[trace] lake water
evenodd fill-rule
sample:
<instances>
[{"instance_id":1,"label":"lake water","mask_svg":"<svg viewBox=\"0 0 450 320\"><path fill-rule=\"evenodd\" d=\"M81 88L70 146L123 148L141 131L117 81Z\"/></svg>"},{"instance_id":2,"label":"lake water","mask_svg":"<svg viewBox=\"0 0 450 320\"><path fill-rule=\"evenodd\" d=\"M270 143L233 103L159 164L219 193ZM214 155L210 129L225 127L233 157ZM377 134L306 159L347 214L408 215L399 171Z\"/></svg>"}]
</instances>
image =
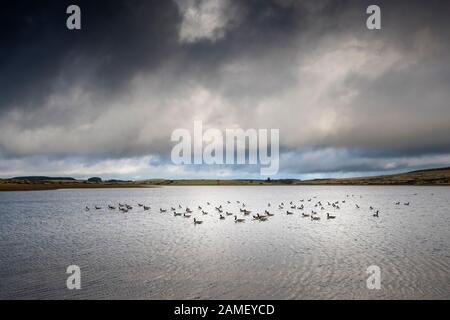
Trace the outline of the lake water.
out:
<instances>
[{"instance_id":1,"label":"lake water","mask_svg":"<svg viewBox=\"0 0 450 320\"><path fill-rule=\"evenodd\" d=\"M0 193L0 299L6 299L305 299L450 299L450 187L307 186L234 187L172 187L141 189L68 190ZM81 267L81 290L68 290L66 269L70 264ZM381 289L367 289L367 267L377 265L381 272ZM242 223L234 223L232 215L220 220L214 206L221 206L247 220ZM266 210L269 201L272 205L269 210L276 215L264 222L253 221L251 214ZM290 200L296 205L304 204L304 212L318 211L320 222L302 217L301 210L290 208ZM135 207L128 214L106 209L107 204L129 203ZM174 217L170 206L194 209L192 218ZM236 200L244 203L252 213L244 217ZM92 208L96 205L103 206L101 210L84 211L86 205ZM203 225L193 225L193 216L203 220ZM152 206L152 210L144 211L138 203ZM327 204L340 201L338 210ZM319 201L323 202L324 210L313 206ZM326 219L326 212L336 215L335 219ZM199 205L210 214L204 215L197 209ZM277 209L280 202L286 203L284 210ZM169 209L166 213L159 213L159 207ZM373 217L374 210L379 210L379 218ZM286 215L286 210L294 211L294 215Z\"/></svg>"}]
</instances>

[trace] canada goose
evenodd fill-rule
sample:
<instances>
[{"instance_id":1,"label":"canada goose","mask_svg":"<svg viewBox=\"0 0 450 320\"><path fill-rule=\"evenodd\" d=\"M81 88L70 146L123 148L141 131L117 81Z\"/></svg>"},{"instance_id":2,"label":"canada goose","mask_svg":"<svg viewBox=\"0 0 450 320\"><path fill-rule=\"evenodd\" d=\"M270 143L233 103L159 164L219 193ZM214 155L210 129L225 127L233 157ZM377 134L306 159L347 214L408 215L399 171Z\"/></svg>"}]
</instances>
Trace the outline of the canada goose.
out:
<instances>
[{"instance_id":1,"label":"canada goose","mask_svg":"<svg viewBox=\"0 0 450 320\"><path fill-rule=\"evenodd\" d=\"M225 215L224 217L221 213L219 219L223 220L224 218L225 220Z\"/></svg>"},{"instance_id":2,"label":"canada goose","mask_svg":"<svg viewBox=\"0 0 450 320\"><path fill-rule=\"evenodd\" d=\"M245 219L239 218L238 220L237 215L235 215L235 220L234 218L235 223L238 223L245 222Z\"/></svg>"},{"instance_id":3,"label":"canada goose","mask_svg":"<svg viewBox=\"0 0 450 320\"><path fill-rule=\"evenodd\" d=\"M400 205L400 202L396 202L395 205Z\"/></svg>"},{"instance_id":4,"label":"canada goose","mask_svg":"<svg viewBox=\"0 0 450 320\"><path fill-rule=\"evenodd\" d=\"M274 216L275 215L266 210L265 213L266 215L270 217L270 216Z\"/></svg>"},{"instance_id":5,"label":"canada goose","mask_svg":"<svg viewBox=\"0 0 450 320\"><path fill-rule=\"evenodd\" d=\"M302 217L310 217L310 214L304 213L302 213Z\"/></svg>"},{"instance_id":6,"label":"canada goose","mask_svg":"<svg viewBox=\"0 0 450 320\"><path fill-rule=\"evenodd\" d=\"M405 206L409 206L410 204L410 202L405 202L404 204Z\"/></svg>"},{"instance_id":7,"label":"canada goose","mask_svg":"<svg viewBox=\"0 0 450 320\"><path fill-rule=\"evenodd\" d=\"M122 208L119 209L121 212L126 213L128 212L128 209L122 207Z\"/></svg>"},{"instance_id":8,"label":"canada goose","mask_svg":"<svg viewBox=\"0 0 450 320\"><path fill-rule=\"evenodd\" d=\"M244 215L248 215L252 212L248 210L244 210L243 213Z\"/></svg>"},{"instance_id":9,"label":"canada goose","mask_svg":"<svg viewBox=\"0 0 450 320\"><path fill-rule=\"evenodd\" d=\"M98 210L103 209L101 207L97 206L95 206L95 209Z\"/></svg>"},{"instance_id":10,"label":"canada goose","mask_svg":"<svg viewBox=\"0 0 450 320\"><path fill-rule=\"evenodd\" d=\"M311 220L316 221L320 220L320 217L311 215Z\"/></svg>"},{"instance_id":11,"label":"canada goose","mask_svg":"<svg viewBox=\"0 0 450 320\"><path fill-rule=\"evenodd\" d=\"M192 210L190 208L186 208L185 212L186 211L188 213L192 213Z\"/></svg>"},{"instance_id":12,"label":"canada goose","mask_svg":"<svg viewBox=\"0 0 450 320\"><path fill-rule=\"evenodd\" d=\"M233 213L227 211L226 214L227 215L233 215Z\"/></svg>"},{"instance_id":13,"label":"canada goose","mask_svg":"<svg viewBox=\"0 0 450 320\"><path fill-rule=\"evenodd\" d=\"M149 207L144 205L143 207L145 211L147 211L151 208Z\"/></svg>"},{"instance_id":14,"label":"canada goose","mask_svg":"<svg viewBox=\"0 0 450 320\"><path fill-rule=\"evenodd\" d=\"M369 209L372 210L374 209L371 205Z\"/></svg>"},{"instance_id":15,"label":"canada goose","mask_svg":"<svg viewBox=\"0 0 450 320\"><path fill-rule=\"evenodd\" d=\"M138 203L139 208L140 207L143 207L143 204Z\"/></svg>"},{"instance_id":16,"label":"canada goose","mask_svg":"<svg viewBox=\"0 0 450 320\"><path fill-rule=\"evenodd\" d=\"M378 209L374 215L373 213L373 217L377 217L378 219L379 215L379 211Z\"/></svg>"},{"instance_id":17,"label":"canada goose","mask_svg":"<svg viewBox=\"0 0 450 320\"><path fill-rule=\"evenodd\" d=\"M333 216L328 213L327 214L327 219L335 219L336 217L337 216Z\"/></svg>"},{"instance_id":18,"label":"canada goose","mask_svg":"<svg viewBox=\"0 0 450 320\"><path fill-rule=\"evenodd\" d=\"M287 215L290 215L295 214L293 212L289 211L286 212Z\"/></svg>"},{"instance_id":19,"label":"canada goose","mask_svg":"<svg viewBox=\"0 0 450 320\"><path fill-rule=\"evenodd\" d=\"M171 211L174 211L177 210L173 207L171 207Z\"/></svg>"},{"instance_id":20,"label":"canada goose","mask_svg":"<svg viewBox=\"0 0 450 320\"><path fill-rule=\"evenodd\" d=\"M180 216L183 214L181 213L174 212L174 216Z\"/></svg>"},{"instance_id":21,"label":"canada goose","mask_svg":"<svg viewBox=\"0 0 450 320\"><path fill-rule=\"evenodd\" d=\"M180 209L183 207L179 204L178 208L179 206L179 210Z\"/></svg>"},{"instance_id":22,"label":"canada goose","mask_svg":"<svg viewBox=\"0 0 450 320\"><path fill-rule=\"evenodd\" d=\"M204 221L198 220L197 221L195 217L194 220L194 225L198 224L202 224L203 222Z\"/></svg>"},{"instance_id":23,"label":"canada goose","mask_svg":"<svg viewBox=\"0 0 450 320\"><path fill-rule=\"evenodd\" d=\"M134 208L132 206L128 205L126 205L126 207L128 210L132 210Z\"/></svg>"},{"instance_id":24,"label":"canada goose","mask_svg":"<svg viewBox=\"0 0 450 320\"><path fill-rule=\"evenodd\" d=\"M184 213L183 216L186 218L190 218L191 216L191 214Z\"/></svg>"},{"instance_id":25,"label":"canada goose","mask_svg":"<svg viewBox=\"0 0 450 320\"><path fill-rule=\"evenodd\" d=\"M229 204L232 202L228 201L226 202Z\"/></svg>"},{"instance_id":26,"label":"canada goose","mask_svg":"<svg viewBox=\"0 0 450 320\"><path fill-rule=\"evenodd\" d=\"M355 205L358 210L360 208L358 204Z\"/></svg>"},{"instance_id":27,"label":"canada goose","mask_svg":"<svg viewBox=\"0 0 450 320\"><path fill-rule=\"evenodd\" d=\"M160 212L163 213L167 211L168 210L160 208Z\"/></svg>"},{"instance_id":28,"label":"canada goose","mask_svg":"<svg viewBox=\"0 0 450 320\"><path fill-rule=\"evenodd\" d=\"M87 205L85 208L85 211L89 211L90 209Z\"/></svg>"},{"instance_id":29,"label":"canada goose","mask_svg":"<svg viewBox=\"0 0 450 320\"><path fill-rule=\"evenodd\" d=\"M207 205L210 205L210 202L207 202Z\"/></svg>"},{"instance_id":30,"label":"canada goose","mask_svg":"<svg viewBox=\"0 0 450 320\"><path fill-rule=\"evenodd\" d=\"M108 207L110 210L114 210L117 208L111 205L108 205Z\"/></svg>"},{"instance_id":31,"label":"canada goose","mask_svg":"<svg viewBox=\"0 0 450 320\"><path fill-rule=\"evenodd\" d=\"M200 206L197 207L199 208L197 209L202 210L202 207Z\"/></svg>"},{"instance_id":32,"label":"canada goose","mask_svg":"<svg viewBox=\"0 0 450 320\"><path fill-rule=\"evenodd\" d=\"M205 215L209 214L208 213L208 212L202 210L202 214Z\"/></svg>"},{"instance_id":33,"label":"canada goose","mask_svg":"<svg viewBox=\"0 0 450 320\"><path fill-rule=\"evenodd\" d=\"M255 215L253 216L254 220L263 221L267 221L267 217L266 216L262 216L258 213L255 217Z\"/></svg>"}]
</instances>

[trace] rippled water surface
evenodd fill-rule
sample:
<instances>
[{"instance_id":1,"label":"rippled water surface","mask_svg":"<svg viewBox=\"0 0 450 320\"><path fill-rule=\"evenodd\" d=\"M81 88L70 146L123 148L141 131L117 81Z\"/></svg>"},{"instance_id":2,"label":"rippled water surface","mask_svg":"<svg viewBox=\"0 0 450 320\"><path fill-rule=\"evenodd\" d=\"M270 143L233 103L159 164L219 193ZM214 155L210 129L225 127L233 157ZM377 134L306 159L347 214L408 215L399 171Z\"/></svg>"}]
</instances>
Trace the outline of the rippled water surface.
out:
<instances>
[{"instance_id":1,"label":"rippled water surface","mask_svg":"<svg viewBox=\"0 0 450 320\"><path fill-rule=\"evenodd\" d=\"M450 298L450 187L380 187L302 186L298 187L173 187L142 189L70 190L0 193L0 299L44 298L147 299L357 299ZM66 285L66 267L77 264L81 269L81 290L67 290ZM381 290L368 290L366 269L373 264L381 268ZM214 206L220 206L247 219L242 223L235 223L231 215L220 221ZM176 217L170 211L171 206L178 207L178 203L194 210L192 218ZM268 202L272 203L270 210L275 215L265 222L252 221L252 214L266 210ZM318 211L319 222L302 217L301 210L290 208L290 201L299 206L303 198L304 212ZM129 203L135 208L128 213L105 209L107 204ZM237 200L245 203L251 214L244 217ZM83 211L86 205L92 208L96 205L103 206L101 210ZM153 208L145 212L137 203L149 205ZM204 221L202 225L193 225L194 216ZM197 209L200 204L209 213L205 216ZM326 212L336 215L336 219L326 220ZM340 201L338 210L327 204ZM324 210L314 206L319 200L325 206ZM370 206L381 212L376 219ZM277 209L280 202L286 203L284 210ZM159 207L169 209L166 213L159 213ZM286 215L286 210L294 211L294 215Z\"/></svg>"}]
</instances>

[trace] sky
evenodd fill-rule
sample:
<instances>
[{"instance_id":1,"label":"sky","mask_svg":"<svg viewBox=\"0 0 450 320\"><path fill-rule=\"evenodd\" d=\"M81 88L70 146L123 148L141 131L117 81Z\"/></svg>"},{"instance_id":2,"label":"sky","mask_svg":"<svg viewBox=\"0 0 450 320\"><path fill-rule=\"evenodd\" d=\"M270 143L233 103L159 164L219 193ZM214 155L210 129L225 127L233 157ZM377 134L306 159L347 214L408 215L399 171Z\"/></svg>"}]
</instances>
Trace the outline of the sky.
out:
<instances>
[{"instance_id":1,"label":"sky","mask_svg":"<svg viewBox=\"0 0 450 320\"><path fill-rule=\"evenodd\" d=\"M70 0L18 0L3 2L0 12L0 178L28 175L39 175L136 179L159 178L261 178L259 166L233 165L174 165L169 156L174 145L170 138L176 128L192 130L194 121L201 121L206 128L280 129L280 170L274 178L302 178L345 177L391 173L450 165L450 34L450 1L278 0L268 1L246 0L160 0ZM381 9L381 30L368 30L366 7L376 3ZM66 8L75 3L81 8L81 30L68 30Z\"/></svg>"}]
</instances>

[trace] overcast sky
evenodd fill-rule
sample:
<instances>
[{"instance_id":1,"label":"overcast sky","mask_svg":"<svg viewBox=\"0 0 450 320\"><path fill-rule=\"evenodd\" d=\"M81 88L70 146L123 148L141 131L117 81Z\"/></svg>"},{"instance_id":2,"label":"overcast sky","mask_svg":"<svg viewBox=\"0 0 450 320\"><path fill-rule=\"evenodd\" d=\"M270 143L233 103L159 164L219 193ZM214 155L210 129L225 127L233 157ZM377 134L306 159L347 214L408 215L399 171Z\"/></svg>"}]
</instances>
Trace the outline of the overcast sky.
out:
<instances>
[{"instance_id":1,"label":"overcast sky","mask_svg":"<svg viewBox=\"0 0 450 320\"><path fill-rule=\"evenodd\" d=\"M338 1L318 0L296 1L218 0L202 1L88 0L29 1L4 1L0 10L0 178L24 175L64 175L82 178L97 175L107 178L127 178L248 177L259 178L259 168L250 166L175 166L170 159L172 131L177 128L192 129L194 120L202 120L205 126L223 130L230 128L280 129L280 177L310 178L315 177L366 175L450 165L450 1ZM75 2L82 10L82 30L72 32L66 28L66 7ZM366 29L366 7L374 3L381 7L382 30Z\"/></svg>"}]
</instances>

